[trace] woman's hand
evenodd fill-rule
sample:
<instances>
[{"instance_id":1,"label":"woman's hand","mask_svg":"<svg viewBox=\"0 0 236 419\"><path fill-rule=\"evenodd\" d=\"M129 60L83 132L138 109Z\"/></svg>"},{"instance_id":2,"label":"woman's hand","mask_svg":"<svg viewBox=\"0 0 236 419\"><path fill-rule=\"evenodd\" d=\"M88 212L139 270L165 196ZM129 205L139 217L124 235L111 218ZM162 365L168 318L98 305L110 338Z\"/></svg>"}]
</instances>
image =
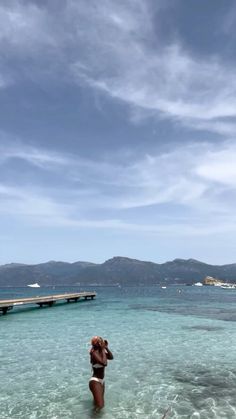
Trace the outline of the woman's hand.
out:
<instances>
[{"instance_id":1,"label":"woman's hand","mask_svg":"<svg viewBox=\"0 0 236 419\"><path fill-rule=\"evenodd\" d=\"M105 348L109 347L108 346L108 342L105 338L104 341Z\"/></svg>"}]
</instances>

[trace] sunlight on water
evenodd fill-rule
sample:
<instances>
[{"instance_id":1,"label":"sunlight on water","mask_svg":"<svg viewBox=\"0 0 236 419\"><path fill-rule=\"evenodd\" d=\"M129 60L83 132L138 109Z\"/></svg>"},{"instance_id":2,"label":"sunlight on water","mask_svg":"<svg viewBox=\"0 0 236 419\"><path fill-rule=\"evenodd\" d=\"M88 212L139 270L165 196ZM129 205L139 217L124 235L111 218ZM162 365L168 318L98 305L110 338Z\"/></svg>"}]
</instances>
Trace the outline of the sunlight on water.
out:
<instances>
[{"instance_id":1,"label":"sunlight on water","mask_svg":"<svg viewBox=\"0 0 236 419\"><path fill-rule=\"evenodd\" d=\"M235 348L236 344L235 309L236 294L231 291L217 290L212 288L196 289L192 287L183 287L180 294L175 286L164 290L153 288L99 288L97 300L91 301L58 305L52 308L17 309L5 316L0 316L1 345L0 349L1 361L0 379L2 384L0 398L1 418L22 418L26 419L43 418L90 418L95 417L105 419L161 418L169 407L167 418L201 419L214 418L236 418L236 362ZM106 407L100 414L94 415L93 410L92 399L88 386L91 370L88 353L90 337L98 333L109 340L115 359L109 363L106 373ZM19 289L13 291L15 296L26 295L29 290ZM10 296L12 291L4 289L1 293L1 298ZM40 293L49 293L41 288Z\"/></svg>"}]
</instances>

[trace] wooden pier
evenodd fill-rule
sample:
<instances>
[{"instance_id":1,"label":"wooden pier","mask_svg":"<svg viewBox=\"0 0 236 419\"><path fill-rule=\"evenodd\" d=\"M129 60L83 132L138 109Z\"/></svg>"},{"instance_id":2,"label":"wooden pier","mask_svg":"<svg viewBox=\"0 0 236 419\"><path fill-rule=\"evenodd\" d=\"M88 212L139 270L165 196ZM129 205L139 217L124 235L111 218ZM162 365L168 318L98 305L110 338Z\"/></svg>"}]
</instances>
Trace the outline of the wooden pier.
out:
<instances>
[{"instance_id":1,"label":"wooden pier","mask_svg":"<svg viewBox=\"0 0 236 419\"><path fill-rule=\"evenodd\" d=\"M44 306L50 306L50 307L58 301L63 301L64 299L68 303L72 302L76 302L82 298L86 300L90 299L94 299L96 296L96 292L82 292L78 293L68 293L55 295L41 296L24 298L20 298L8 300L0 300L0 313L5 314L14 307L25 305L33 304L37 304L40 308Z\"/></svg>"}]
</instances>

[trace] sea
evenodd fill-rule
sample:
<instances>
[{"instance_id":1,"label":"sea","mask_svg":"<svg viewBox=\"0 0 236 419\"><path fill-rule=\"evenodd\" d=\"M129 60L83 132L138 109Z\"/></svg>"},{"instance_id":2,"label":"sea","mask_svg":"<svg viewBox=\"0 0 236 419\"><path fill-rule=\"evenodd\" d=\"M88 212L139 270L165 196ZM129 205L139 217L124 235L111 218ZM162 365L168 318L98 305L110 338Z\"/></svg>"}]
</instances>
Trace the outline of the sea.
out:
<instances>
[{"instance_id":1,"label":"sea","mask_svg":"<svg viewBox=\"0 0 236 419\"><path fill-rule=\"evenodd\" d=\"M115 419L154 419L158 418L225 419L236 418L236 290L226 289L210 286L168 286L164 289L159 286L145 287L124 287L119 285L112 287L94 286L90 287L18 288L4 288L0 290L0 299L15 297L57 294L64 292L97 291L97 299L72 303L57 303L52 307L40 308L36 306L15 308L6 315L0 315L0 418L45 419L86 419L90 418ZM92 396L88 387L91 370L89 355L91 336L98 335L107 339L114 356L106 369L105 400L105 408L99 413L94 412Z\"/></svg>"}]
</instances>

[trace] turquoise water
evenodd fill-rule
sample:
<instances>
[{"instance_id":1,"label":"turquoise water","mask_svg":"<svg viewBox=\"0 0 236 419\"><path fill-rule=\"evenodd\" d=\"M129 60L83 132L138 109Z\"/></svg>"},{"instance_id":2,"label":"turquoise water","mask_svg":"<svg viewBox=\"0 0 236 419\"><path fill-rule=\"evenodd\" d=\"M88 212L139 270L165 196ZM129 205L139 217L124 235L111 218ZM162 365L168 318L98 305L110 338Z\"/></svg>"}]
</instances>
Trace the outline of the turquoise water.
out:
<instances>
[{"instance_id":1,"label":"turquoise water","mask_svg":"<svg viewBox=\"0 0 236 419\"><path fill-rule=\"evenodd\" d=\"M97 300L66 304L58 304L51 308L16 308L5 316L0 316L0 355L1 359L0 378L1 385L0 400L0 418L22 418L26 419L45 418L55 419L68 418L96 418L109 419L162 418L166 409L171 406L166 418L228 418L236 418L236 309L236 291L219 289L215 287L173 287L162 289L160 287L140 288L97 287ZM114 360L110 362L106 370L106 380L105 409L99 414L94 414L91 394L88 387L91 370L89 362L89 340L94 335L100 335L107 339L114 354ZM50 289L12 289L1 290L0 299L12 296L48 294ZM64 291L80 291L74 288L68 289L56 288L50 292L58 293Z\"/></svg>"}]
</instances>

